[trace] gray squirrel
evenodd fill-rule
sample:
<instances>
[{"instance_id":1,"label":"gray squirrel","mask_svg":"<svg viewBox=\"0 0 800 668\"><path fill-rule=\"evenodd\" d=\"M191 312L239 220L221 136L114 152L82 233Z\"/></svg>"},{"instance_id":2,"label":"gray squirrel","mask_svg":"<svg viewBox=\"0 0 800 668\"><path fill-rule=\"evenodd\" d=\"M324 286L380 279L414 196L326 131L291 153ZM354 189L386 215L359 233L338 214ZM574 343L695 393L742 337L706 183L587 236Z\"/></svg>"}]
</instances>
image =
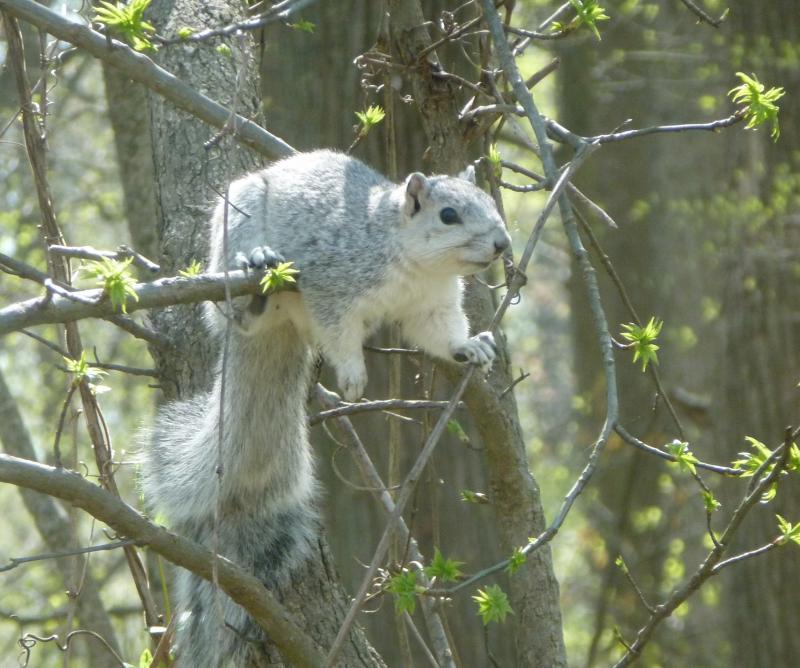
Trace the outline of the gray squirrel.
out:
<instances>
[{"instance_id":1,"label":"gray squirrel","mask_svg":"<svg viewBox=\"0 0 800 668\"><path fill-rule=\"evenodd\" d=\"M212 392L164 407L156 417L143 467L142 484L149 507L164 514L176 531L210 547L214 540L215 513L219 518L216 541L220 553L254 573L269 589L280 589L313 552L319 524L314 506L315 484L305 408L314 352L317 348L336 372L338 386L348 402L361 398L367 379L362 347L366 337L382 323L397 322L405 339L435 357L476 364L488 371L497 352L490 332L469 336L469 324L463 310L461 277L483 271L510 246L510 238L492 199L475 185L471 169L456 177L410 174L402 185L392 183L357 159L328 150L296 154L230 184L228 202L220 201L211 220L210 272L242 266L259 270L287 259L299 270L298 291L235 299L230 323L214 304L207 309L208 326L220 339L230 325L223 407L220 402L222 364L220 359ZM177 647L181 667L250 666L265 638L245 612L222 593L216 601L212 584L181 570L174 599L178 618ZM220 409L223 413L222 478L217 477ZM227 245L223 238L227 218Z\"/></svg>"}]
</instances>

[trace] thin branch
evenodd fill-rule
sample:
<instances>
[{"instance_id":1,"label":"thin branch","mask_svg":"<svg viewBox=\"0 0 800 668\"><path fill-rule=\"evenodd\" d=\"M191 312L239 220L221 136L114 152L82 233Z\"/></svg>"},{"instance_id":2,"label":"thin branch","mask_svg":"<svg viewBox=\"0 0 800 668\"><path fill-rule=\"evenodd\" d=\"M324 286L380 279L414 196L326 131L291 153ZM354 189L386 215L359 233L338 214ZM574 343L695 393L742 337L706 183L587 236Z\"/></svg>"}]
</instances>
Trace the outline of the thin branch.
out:
<instances>
[{"instance_id":1,"label":"thin branch","mask_svg":"<svg viewBox=\"0 0 800 668\"><path fill-rule=\"evenodd\" d=\"M13 569L23 564L44 560L57 559L62 557L80 555L95 552L112 550L127 546L136 544L136 541L132 539L121 540L100 545L58 551L25 557L9 558L9 563L4 566L0 566L0 572L5 572Z\"/></svg>"},{"instance_id":2,"label":"thin branch","mask_svg":"<svg viewBox=\"0 0 800 668\"><path fill-rule=\"evenodd\" d=\"M102 635L94 631L86 629L78 629L72 631L66 635L64 641L60 643L60 637L56 634L48 636L40 636L30 633L26 633L19 639L19 643L22 647L25 653L25 659L24 666L28 666L30 659L31 650L38 642L51 642L56 645L61 652L67 652L73 638L83 635L87 635L101 642L119 663L124 668L129 665L121 658L117 652Z\"/></svg>"},{"instance_id":3,"label":"thin branch","mask_svg":"<svg viewBox=\"0 0 800 668\"><path fill-rule=\"evenodd\" d=\"M413 410L444 409L449 405L449 401L410 400L388 399L341 405L331 409L322 411L309 417L309 425L313 426L325 420L371 411L383 411L401 409Z\"/></svg>"},{"instance_id":4,"label":"thin branch","mask_svg":"<svg viewBox=\"0 0 800 668\"><path fill-rule=\"evenodd\" d=\"M699 18L699 20L707 23L715 28L719 28L720 26L727 16L729 10L726 8L717 20L711 16L691 0L680 0L687 8Z\"/></svg>"},{"instance_id":5,"label":"thin branch","mask_svg":"<svg viewBox=\"0 0 800 668\"><path fill-rule=\"evenodd\" d=\"M74 22L31 0L0 0L0 9L39 28L63 41L84 49L97 58L113 66L135 81L161 95L176 106L218 129L229 128L232 135L237 141L263 155L275 159L293 154L295 150L280 138L266 131L253 121L236 114L232 119L230 112L221 104L203 95L187 84L156 64L148 57L117 40L111 39L84 25Z\"/></svg>"},{"instance_id":6,"label":"thin branch","mask_svg":"<svg viewBox=\"0 0 800 668\"><path fill-rule=\"evenodd\" d=\"M337 417L337 423L347 437L350 444L349 450L357 464L364 480L370 486L386 512L391 515L395 509L395 503L384 484L351 422L346 416ZM453 655L444 626L444 621L434 601L423 599L421 603L424 617L433 646L442 668L454 668ZM408 551L411 559L420 563L426 562L417 543L402 517L398 521L398 531L401 540L408 545ZM336 406L335 395L317 383L316 392L318 400L322 406L331 407ZM419 583L424 587L429 587L430 583L423 571L418 571ZM324 412L332 412L333 407Z\"/></svg>"},{"instance_id":7,"label":"thin branch","mask_svg":"<svg viewBox=\"0 0 800 668\"><path fill-rule=\"evenodd\" d=\"M127 537L145 545L171 562L189 570L205 580L211 580L214 556L210 551L198 544L152 523L117 497L72 471L50 467L0 453L0 481L41 492L61 499L84 510L116 531L118 535ZM288 660L299 666L324 666L324 660L319 650L310 638L295 623L288 612L254 575L222 556L217 556L220 588L245 609L269 635Z\"/></svg>"},{"instance_id":8,"label":"thin branch","mask_svg":"<svg viewBox=\"0 0 800 668\"><path fill-rule=\"evenodd\" d=\"M76 247L57 245L50 245L50 252L65 257L71 257L98 261L104 259L124 260L129 258L133 258L133 263L142 268L152 273L157 273L160 269L159 265L155 263L136 251L124 245L120 246L117 251L109 251L99 250L89 246Z\"/></svg>"},{"instance_id":9,"label":"thin branch","mask_svg":"<svg viewBox=\"0 0 800 668\"><path fill-rule=\"evenodd\" d=\"M584 138L587 141L603 144L659 133L669 133L693 131L715 131L735 125L744 119L743 111L738 111L728 117L706 123L693 123L657 126L598 135ZM548 127L552 129L558 125L548 120Z\"/></svg>"},{"instance_id":10,"label":"thin branch","mask_svg":"<svg viewBox=\"0 0 800 668\"><path fill-rule=\"evenodd\" d=\"M216 37L221 37L239 34L245 32L258 30L273 22L284 21L293 13L311 4L317 0L285 0L274 5L259 15L242 21L217 28L210 28L195 32L185 37L169 37L157 36L153 41L165 45L190 42L201 42Z\"/></svg>"},{"instance_id":11,"label":"thin branch","mask_svg":"<svg viewBox=\"0 0 800 668\"><path fill-rule=\"evenodd\" d=\"M627 430L620 425L616 425L615 430L622 439L627 443L643 451L671 462L676 462L677 458L667 452L647 444L631 435ZM745 470L698 461L694 463L699 468L723 475L734 477L741 477Z\"/></svg>"}]
</instances>

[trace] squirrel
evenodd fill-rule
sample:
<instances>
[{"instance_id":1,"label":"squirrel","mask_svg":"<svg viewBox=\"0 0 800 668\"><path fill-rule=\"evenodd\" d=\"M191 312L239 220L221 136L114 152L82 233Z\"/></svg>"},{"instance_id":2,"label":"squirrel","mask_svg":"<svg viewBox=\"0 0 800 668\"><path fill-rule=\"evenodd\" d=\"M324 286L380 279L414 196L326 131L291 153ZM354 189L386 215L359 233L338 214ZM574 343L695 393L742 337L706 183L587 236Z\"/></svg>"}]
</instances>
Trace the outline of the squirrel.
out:
<instances>
[{"instance_id":1,"label":"squirrel","mask_svg":"<svg viewBox=\"0 0 800 668\"><path fill-rule=\"evenodd\" d=\"M491 332L469 336L469 324L462 308L462 277L483 271L510 246L510 237L491 197L476 186L472 167L456 177L410 174L402 185L395 184L355 158L334 151L320 150L291 156L233 182L211 218L210 272L223 271L224 267L271 268L288 258L298 270L298 291L234 299L232 317L209 303L205 318L212 333L221 339L230 325L226 365L219 360L211 393L164 406L156 417L143 467L142 484L149 507L164 514L176 531L212 548L255 574L271 590L286 585L292 572L311 556L318 531L312 456L308 439L305 407L315 349L333 366L343 398L353 402L363 395L367 378L362 346L367 336L384 322L397 322L405 339L435 357L477 364L486 372L497 354ZM254 644L241 639L265 637L243 610L222 593L216 601L213 585L186 571L179 572L175 597L178 625L176 644L181 666L196 667L223 665L244 666L253 660ZM227 376L222 406L220 396L223 367ZM218 634L220 600L225 629ZM217 477L219 446L224 475ZM220 447L220 410L223 422Z\"/></svg>"}]
</instances>

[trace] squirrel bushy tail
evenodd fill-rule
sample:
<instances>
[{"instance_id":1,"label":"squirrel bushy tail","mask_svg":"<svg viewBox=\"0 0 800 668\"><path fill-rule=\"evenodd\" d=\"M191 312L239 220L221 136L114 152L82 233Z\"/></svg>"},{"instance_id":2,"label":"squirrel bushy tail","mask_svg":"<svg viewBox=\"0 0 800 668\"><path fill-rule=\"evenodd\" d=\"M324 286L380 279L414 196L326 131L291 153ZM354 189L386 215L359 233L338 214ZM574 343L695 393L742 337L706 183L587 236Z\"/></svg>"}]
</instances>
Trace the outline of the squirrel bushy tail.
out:
<instances>
[{"instance_id":1,"label":"squirrel bushy tail","mask_svg":"<svg viewBox=\"0 0 800 668\"><path fill-rule=\"evenodd\" d=\"M212 392L163 407L156 420L142 479L147 500L165 514L173 530L208 547L217 546L218 552L253 573L270 589L279 589L288 581L290 573L309 557L318 531L313 499L314 485L305 410L311 358L309 348L289 321L250 337L233 328L230 335L223 405L221 401L221 361ZM186 571L180 571L172 602L178 619L177 643L181 666L188 668L250 665L250 653L264 657L264 635L243 610L210 583ZM220 448L223 467L221 478L217 474ZM223 433L220 445L220 408L222 404Z\"/></svg>"}]
</instances>

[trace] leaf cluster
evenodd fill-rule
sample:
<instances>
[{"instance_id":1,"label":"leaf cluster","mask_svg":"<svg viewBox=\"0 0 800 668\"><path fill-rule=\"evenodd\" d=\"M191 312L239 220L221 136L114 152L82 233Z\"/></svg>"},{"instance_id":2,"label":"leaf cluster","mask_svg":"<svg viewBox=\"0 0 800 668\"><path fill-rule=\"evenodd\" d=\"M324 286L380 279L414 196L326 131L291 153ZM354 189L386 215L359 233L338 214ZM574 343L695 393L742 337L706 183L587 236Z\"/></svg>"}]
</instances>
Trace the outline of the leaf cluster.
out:
<instances>
[{"instance_id":1,"label":"leaf cluster","mask_svg":"<svg viewBox=\"0 0 800 668\"><path fill-rule=\"evenodd\" d=\"M558 22L553 22L552 28L559 32L570 32L579 28L585 26L594 34L598 41L601 39L597 24L598 21L608 20L609 16L605 14L605 9L598 4L597 0L569 0L575 12L576 16L569 23L565 24Z\"/></svg>"},{"instance_id":2,"label":"leaf cluster","mask_svg":"<svg viewBox=\"0 0 800 668\"><path fill-rule=\"evenodd\" d=\"M507 597L506 593L497 585L492 585L483 589L479 589L476 595L471 596L478 603L478 613L481 617L485 626L492 622L504 622L508 613L514 614Z\"/></svg>"},{"instance_id":3,"label":"leaf cluster","mask_svg":"<svg viewBox=\"0 0 800 668\"><path fill-rule=\"evenodd\" d=\"M359 135L363 137L367 135L372 128L380 123L385 117L385 112L381 106L377 105L371 105L368 108L361 112L354 112L360 124Z\"/></svg>"},{"instance_id":4,"label":"leaf cluster","mask_svg":"<svg viewBox=\"0 0 800 668\"><path fill-rule=\"evenodd\" d=\"M630 342L634 350L633 362L642 361L642 372L646 371L648 363L652 362L657 365L658 361L657 353L659 346L655 344L663 326L663 321L653 316L643 328L634 323L629 323L623 324L623 329L627 330L622 332L621 336Z\"/></svg>"},{"instance_id":5,"label":"leaf cluster","mask_svg":"<svg viewBox=\"0 0 800 668\"><path fill-rule=\"evenodd\" d=\"M67 371L73 375L72 385L75 387L84 380L86 380L90 389L93 394L98 394L103 392L110 391L109 387L99 384L100 380L107 375L107 371L91 366L86 357L85 349L78 360L68 357L63 357Z\"/></svg>"},{"instance_id":6,"label":"leaf cluster","mask_svg":"<svg viewBox=\"0 0 800 668\"><path fill-rule=\"evenodd\" d=\"M747 121L746 129L751 129L769 121L772 127L770 135L775 142L780 137L780 130L778 118L779 108L775 103L786 94L783 87L775 87L765 90L765 86L756 78L755 73L750 76L742 72L735 73L743 83L727 92L733 102L744 105L744 116Z\"/></svg>"},{"instance_id":7,"label":"leaf cluster","mask_svg":"<svg viewBox=\"0 0 800 668\"><path fill-rule=\"evenodd\" d=\"M150 4L151 0L132 0L127 4L113 4L105 0L101 0L95 10L94 20L118 35L137 51L155 51L157 47L150 40L151 35L155 33L155 27L144 19L143 14Z\"/></svg>"},{"instance_id":8,"label":"leaf cluster","mask_svg":"<svg viewBox=\"0 0 800 668\"><path fill-rule=\"evenodd\" d=\"M693 454L689 448L689 444L685 442L681 442L677 440L674 440L666 445L666 451L676 459L673 463L678 465L680 469L689 471L692 475L696 475L696 465L699 461Z\"/></svg>"},{"instance_id":9,"label":"leaf cluster","mask_svg":"<svg viewBox=\"0 0 800 668\"><path fill-rule=\"evenodd\" d=\"M126 305L129 298L135 301L139 299L134 287L136 282L130 271L130 266L134 258L127 258L123 260L116 260L109 258L103 258L103 260L90 262L81 268L81 272L96 279L97 284L104 288L114 308L119 308L122 313L127 313Z\"/></svg>"},{"instance_id":10,"label":"leaf cluster","mask_svg":"<svg viewBox=\"0 0 800 668\"><path fill-rule=\"evenodd\" d=\"M271 291L277 291L289 284L296 284L295 276L300 272L292 266L294 262L280 262L278 266L270 269L261 280L260 284L264 293Z\"/></svg>"}]
</instances>

